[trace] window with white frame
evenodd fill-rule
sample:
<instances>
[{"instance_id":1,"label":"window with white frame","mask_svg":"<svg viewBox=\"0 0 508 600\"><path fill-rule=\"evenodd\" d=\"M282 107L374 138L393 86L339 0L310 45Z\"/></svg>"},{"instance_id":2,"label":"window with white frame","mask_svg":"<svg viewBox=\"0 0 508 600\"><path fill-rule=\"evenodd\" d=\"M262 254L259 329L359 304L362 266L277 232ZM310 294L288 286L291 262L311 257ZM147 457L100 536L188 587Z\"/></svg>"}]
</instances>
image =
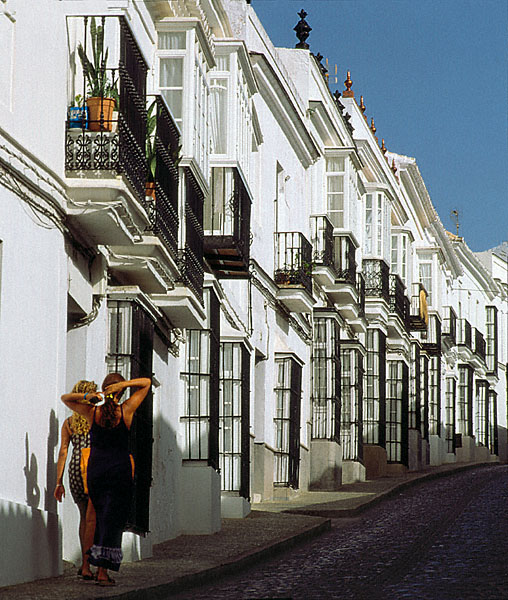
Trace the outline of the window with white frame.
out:
<instances>
[{"instance_id":1,"label":"window with white frame","mask_svg":"<svg viewBox=\"0 0 508 600\"><path fill-rule=\"evenodd\" d=\"M465 436L472 436L472 430L473 376L474 372L472 366L462 364L458 366L459 381L458 379L458 393L456 411L457 432Z\"/></svg>"},{"instance_id":2,"label":"window with white frame","mask_svg":"<svg viewBox=\"0 0 508 600\"><path fill-rule=\"evenodd\" d=\"M409 252L410 242L407 233L391 234L391 273L398 274L407 289L409 283L408 276L409 270Z\"/></svg>"},{"instance_id":3,"label":"window with white frame","mask_svg":"<svg viewBox=\"0 0 508 600\"><path fill-rule=\"evenodd\" d=\"M446 377L445 402L445 439L448 453L455 453L455 427L456 405L456 379L453 377Z\"/></svg>"},{"instance_id":4,"label":"window with white frame","mask_svg":"<svg viewBox=\"0 0 508 600\"><path fill-rule=\"evenodd\" d=\"M432 305L432 262L429 258L429 260L421 260L419 264L419 276L420 282L424 287L427 293L427 301L428 305Z\"/></svg>"},{"instance_id":5,"label":"window with white frame","mask_svg":"<svg viewBox=\"0 0 508 600\"><path fill-rule=\"evenodd\" d=\"M489 384L487 380L477 380L476 383L475 406L474 434L477 444L484 446L487 446L488 438L488 404Z\"/></svg>"},{"instance_id":6,"label":"window with white frame","mask_svg":"<svg viewBox=\"0 0 508 600\"><path fill-rule=\"evenodd\" d=\"M345 193L344 189L345 173L345 159L342 157L328 157L326 160L326 186L327 208L327 214L334 227L339 228L344 228L345 224Z\"/></svg>"},{"instance_id":7,"label":"window with white frame","mask_svg":"<svg viewBox=\"0 0 508 600\"><path fill-rule=\"evenodd\" d=\"M159 88L161 93L171 110L176 122L182 131L183 119L184 87L184 67L187 43L187 36L186 31L172 32L159 32L157 45L159 58Z\"/></svg>"},{"instance_id":8,"label":"window with white frame","mask_svg":"<svg viewBox=\"0 0 508 600\"><path fill-rule=\"evenodd\" d=\"M388 260L389 256L389 252L390 216L391 212L389 203L382 192L366 193L365 200L365 234L364 245L365 255L378 257Z\"/></svg>"},{"instance_id":9,"label":"window with white frame","mask_svg":"<svg viewBox=\"0 0 508 600\"><path fill-rule=\"evenodd\" d=\"M486 356L487 370L493 373L497 373L497 356L498 352L497 331L497 308L494 306L486 306L486 333L485 337L486 347Z\"/></svg>"},{"instance_id":10,"label":"window with white frame","mask_svg":"<svg viewBox=\"0 0 508 600\"><path fill-rule=\"evenodd\" d=\"M440 418L441 414L441 360L440 356L431 356L429 364L429 401L428 412L429 434L432 435L440 435L441 429L441 422Z\"/></svg>"},{"instance_id":11,"label":"window with white frame","mask_svg":"<svg viewBox=\"0 0 508 600\"><path fill-rule=\"evenodd\" d=\"M158 86L183 134L184 153L192 155L195 159L204 175L208 178L209 136L209 126L208 109L210 92L207 79L208 62L195 29L191 28L184 31L159 31L157 43L158 73Z\"/></svg>"}]
</instances>

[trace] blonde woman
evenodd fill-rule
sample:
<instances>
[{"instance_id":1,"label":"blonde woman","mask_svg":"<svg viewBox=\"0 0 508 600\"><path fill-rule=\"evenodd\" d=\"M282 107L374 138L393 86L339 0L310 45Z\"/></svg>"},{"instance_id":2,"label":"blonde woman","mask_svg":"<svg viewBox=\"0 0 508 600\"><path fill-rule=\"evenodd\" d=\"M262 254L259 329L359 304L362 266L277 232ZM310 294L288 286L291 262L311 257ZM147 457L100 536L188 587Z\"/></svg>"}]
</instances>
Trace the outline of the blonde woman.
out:
<instances>
[{"instance_id":1,"label":"blonde woman","mask_svg":"<svg viewBox=\"0 0 508 600\"><path fill-rule=\"evenodd\" d=\"M71 416L64 421L61 431L61 441L57 465L57 482L54 492L54 496L58 502L62 502L65 492L63 478L69 446L72 443L72 452L68 472L71 495L79 510L80 515L79 528L79 536L82 554L82 564L78 571L78 575L86 580L93 580L93 575L90 569L89 558L87 551L92 545L95 527L95 513L84 487L80 465L82 448L90 448L90 427L87 419L74 411ZM93 382L81 380L73 388L72 392L81 394L85 396L96 392L98 386Z\"/></svg>"}]
</instances>

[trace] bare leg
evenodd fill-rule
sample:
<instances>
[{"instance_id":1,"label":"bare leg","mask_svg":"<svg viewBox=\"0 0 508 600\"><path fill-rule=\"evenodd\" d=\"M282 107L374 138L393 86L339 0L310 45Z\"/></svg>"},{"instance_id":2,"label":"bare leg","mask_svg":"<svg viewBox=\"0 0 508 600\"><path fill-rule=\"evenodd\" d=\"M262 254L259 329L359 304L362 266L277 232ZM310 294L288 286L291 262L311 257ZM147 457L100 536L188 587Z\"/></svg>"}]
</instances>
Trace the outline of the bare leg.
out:
<instances>
[{"instance_id":1,"label":"bare leg","mask_svg":"<svg viewBox=\"0 0 508 600\"><path fill-rule=\"evenodd\" d=\"M94 536L95 532L96 518L95 510L91 501L89 500L85 510L84 529L83 541L82 545L83 559L82 575L87 575L91 574L89 560L89 556L87 552L93 544Z\"/></svg>"},{"instance_id":2,"label":"bare leg","mask_svg":"<svg viewBox=\"0 0 508 600\"><path fill-rule=\"evenodd\" d=\"M86 501L84 502L79 502L77 505L79 510L80 516L79 527L78 532L79 530L80 548L81 546L82 555L84 555L85 528L86 524L86 509L87 505ZM80 568L81 574L83 574L84 559Z\"/></svg>"}]
</instances>

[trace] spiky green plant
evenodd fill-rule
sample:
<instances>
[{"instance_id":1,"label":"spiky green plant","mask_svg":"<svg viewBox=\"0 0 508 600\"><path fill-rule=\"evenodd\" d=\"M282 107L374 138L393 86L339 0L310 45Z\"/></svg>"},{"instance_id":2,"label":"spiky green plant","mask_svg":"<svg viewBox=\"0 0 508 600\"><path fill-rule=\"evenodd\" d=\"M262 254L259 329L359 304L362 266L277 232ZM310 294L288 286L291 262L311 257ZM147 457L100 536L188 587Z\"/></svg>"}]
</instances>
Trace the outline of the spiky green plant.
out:
<instances>
[{"instance_id":1,"label":"spiky green plant","mask_svg":"<svg viewBox=\"0 0 508 600\"><path fill-rule=\"evenodd\" d=\"M115 88L109 79L107 73L108 48L104 49L104 26L96 24L95 17L92 17L90 23L90 29L92 56L92 60L89 59L81 43L79 43L77 50L89 88L89 97L111 97L116 99L118 105L118 95Z\"/></svg>"}]
</instances>

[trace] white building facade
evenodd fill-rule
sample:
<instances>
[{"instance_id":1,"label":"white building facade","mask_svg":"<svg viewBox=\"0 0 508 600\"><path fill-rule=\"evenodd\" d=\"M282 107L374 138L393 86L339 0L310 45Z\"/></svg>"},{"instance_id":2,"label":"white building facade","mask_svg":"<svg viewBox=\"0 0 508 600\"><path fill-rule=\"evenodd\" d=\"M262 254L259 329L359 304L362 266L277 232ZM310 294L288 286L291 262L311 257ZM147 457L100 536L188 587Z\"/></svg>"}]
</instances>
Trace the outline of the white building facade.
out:
<instances>
[{"instance_id":1,"label":"white building facade","mask_svg":"<svg viewBox=\"0 0 508 600\"><path fill-rule=\"evenodd\" d=\"M246 0L44 1L29 7L20 0L2 0L0 30L6 49L0 56L0 377L6 391L0 401L8 431L0 443L0 524L4 542L0 558L0 587L61 573L63 560L79 560L78 513L69 497L59 506L53 498L60 430L67 413L59 397L81 378L101 382L108 371L153 378L152 391L138 412L132 430L132 451L136 460L135 493L123 550L127 561L151 556L153 545L180 535L218 532L221 517L245 518L254 503L293 498L302 490L335 490L345 483L452 462L507 461L507 259L501 252L474 255L463 240L444 231L414 159L389 152L378 140L348 74L342 95L330 90L324 64L306 46L302 13L296 49L275 48ZM54 100L49 107L33 110L42 89Z\"/></svg>"}]
</instances>

